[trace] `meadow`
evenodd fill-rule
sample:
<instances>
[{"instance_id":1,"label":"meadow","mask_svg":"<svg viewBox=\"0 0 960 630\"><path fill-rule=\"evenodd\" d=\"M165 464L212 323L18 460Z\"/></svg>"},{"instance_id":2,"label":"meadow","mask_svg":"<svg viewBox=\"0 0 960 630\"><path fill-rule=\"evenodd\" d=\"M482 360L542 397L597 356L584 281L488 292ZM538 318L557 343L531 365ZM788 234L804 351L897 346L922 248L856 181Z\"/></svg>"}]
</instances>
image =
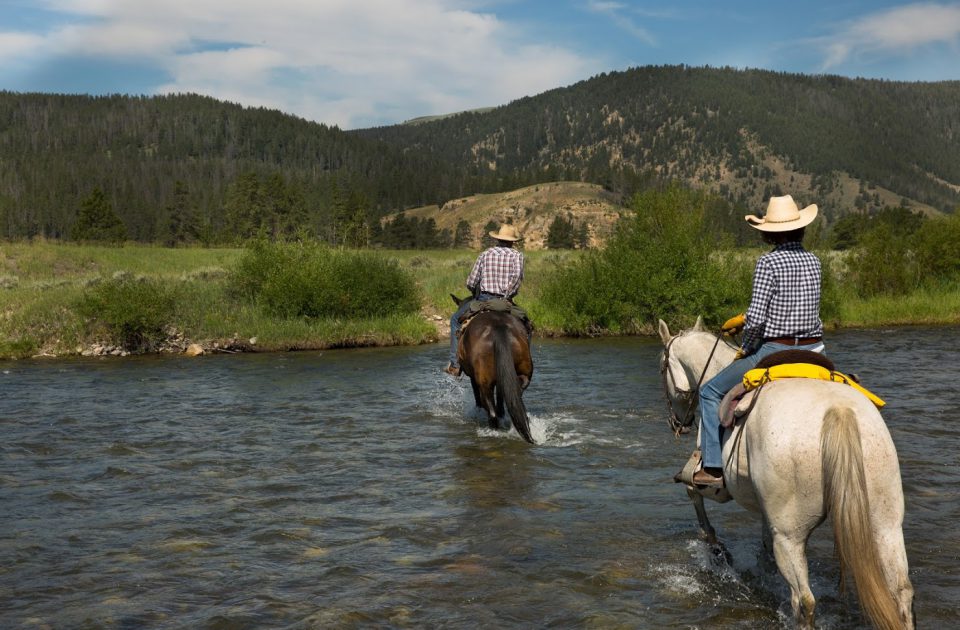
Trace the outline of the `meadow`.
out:
<instances>
[{"instance_id":1,"label":"meadow","mask_svg":"<svg viewBox=\"0 0 960 630\"><path fill-rule=\"evenodd\" d=\"M129 244L119 247L36 242L0 244L0 359L81 355L94 347L113 348L116 354L128 353L105 326L103 310L120 309L120 317L132 318L117 301L137 299L148 302L155 293L135 293L136 298L111 297L122 294L102 292L104 287L148 282L171 306L160 315L166 341L149 346L149 351L178 352L191 342L202 345L208 352L277 351L432 343L444 337L454 305L449 294L466 295L464 283L478 252L473 250L377 251L414 280L417 310L370 317L283 316L269 311L260 302L239 296L230 286L245 250L235 248L167 248ZM606 325L579 317L580 306L586 307L593 286L582 288L584 294L557 292L557 286L564 287L571 268L582 266L593 253L576 250L526 251L526 279L516 302L530 313L539 336L629 334L653 334L657 304L631 318L631 325ZM919 289L905 295L862 298L837 273L825 282L825 323L830 327L872 327L898 325L960 323L960 285L947 283L936 289ZM706 320L715 326L742 295L757 250L716 255L732 261L730 283L740 287ZM690 325L699 314L697 305L685 311L681 300L667 316L672 327ZM599 291L591 298L600 303L611 300Z\"/></svg>"}]
</instances>

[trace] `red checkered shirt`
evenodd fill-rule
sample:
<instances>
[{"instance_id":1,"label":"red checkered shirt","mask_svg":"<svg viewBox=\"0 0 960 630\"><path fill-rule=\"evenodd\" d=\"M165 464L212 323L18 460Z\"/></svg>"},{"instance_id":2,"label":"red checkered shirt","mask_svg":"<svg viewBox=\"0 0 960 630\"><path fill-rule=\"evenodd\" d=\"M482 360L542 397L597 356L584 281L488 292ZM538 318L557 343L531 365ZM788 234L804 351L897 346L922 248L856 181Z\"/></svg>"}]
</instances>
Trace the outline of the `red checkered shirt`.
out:
<instances>
[{"instance_id":1,"label":"red checkered shirt","mask_svg":"<svg viewBox=\"0 0 960 630\"><path fill-rule=\"evenodd\" d=\"M467 279L467 287L471 292L475 292L477 288L482 292L505 296L510 299L518 293L523 278L524 258L521 252L513 248L496 246L489 248L480 255Z\"/></svg>"}]
</instances>

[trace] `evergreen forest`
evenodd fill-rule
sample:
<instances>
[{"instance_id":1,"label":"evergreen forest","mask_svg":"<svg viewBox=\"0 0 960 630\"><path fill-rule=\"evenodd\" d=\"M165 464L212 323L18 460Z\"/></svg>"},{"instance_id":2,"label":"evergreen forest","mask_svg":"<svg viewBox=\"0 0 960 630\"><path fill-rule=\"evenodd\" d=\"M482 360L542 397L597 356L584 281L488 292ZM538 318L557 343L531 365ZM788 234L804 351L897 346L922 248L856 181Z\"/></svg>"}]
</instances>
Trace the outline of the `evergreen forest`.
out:
<instances>
[{"instance_id":1,"label":"evergreen forest","mask_svg":"<svg viewBox=\"0 0 960 630\"><path fill-rule=\"evenodd\" d=\"M769 195L791 193L802 202L822 204L828 224L843 228L843 216L854 212L875 214L892 205L950 214L960 205L960 82L910 83L731 69L651 66L609 73L494 108L394 126L346 131L272 110L251 108L192 94L145 97L0 93L0 238L153 243L169 245L235 243L254 237L281 238L305 234L329 243L348 246L437 247L462 245L461 236L410 222L397 212L479 193L502 192L537 183L564 180L598 183L626 198L672 181L715 194L710 212L720 227L741 222L744 209L755 214ZM583 240L561 215L551 227L553 247L565 247Z\"/></svg>"}]
</instances>

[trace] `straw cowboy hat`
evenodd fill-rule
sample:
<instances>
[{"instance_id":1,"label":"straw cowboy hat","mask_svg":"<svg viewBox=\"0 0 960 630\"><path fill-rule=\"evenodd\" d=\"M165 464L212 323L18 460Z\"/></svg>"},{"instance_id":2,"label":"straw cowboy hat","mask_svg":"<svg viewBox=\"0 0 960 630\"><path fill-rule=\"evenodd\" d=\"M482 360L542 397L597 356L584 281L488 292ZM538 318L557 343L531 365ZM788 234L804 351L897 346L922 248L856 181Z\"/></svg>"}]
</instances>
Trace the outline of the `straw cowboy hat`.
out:
<instances>
[{"instance_id":1,"label":"straw cowboy hat","mask_svg":"<svg viewBox=\"0 0 960 630\"><path fill-rule=\"evenodd\" d=\"M493 231L487 232L491 237L497 240L506 241L518 241L522 238L517 229L513 225L505 224L500 226L498 233Z\"/></svg>"},{"instance_id":2,"label":"straw cowboy hat","mask_svg":"<svg viewBox=\"0 0 960 630\"><path fill-rule=\"evenodd\" d=\"M759 230L769 232L783 232L801 228L809 224L816 218L818 211L817 205L812 204L801 210L790 195L778 197L771 197L764 217L760 218L754 215L746 215L745 220L753 227Z\"/></svg>"}]
</instances>

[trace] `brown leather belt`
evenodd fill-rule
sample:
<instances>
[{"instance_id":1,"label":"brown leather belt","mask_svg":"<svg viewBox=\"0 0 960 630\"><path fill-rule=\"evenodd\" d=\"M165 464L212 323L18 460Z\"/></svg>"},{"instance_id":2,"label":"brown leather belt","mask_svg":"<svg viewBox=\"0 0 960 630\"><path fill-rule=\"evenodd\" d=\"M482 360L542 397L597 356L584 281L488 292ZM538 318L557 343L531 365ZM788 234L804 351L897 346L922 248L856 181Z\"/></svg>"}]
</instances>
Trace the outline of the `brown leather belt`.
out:
<instances>
[{"instance_id":1,"label":"brown leather belt","mask_svg":"<svg viewBox=\"0 0 960 630\"><path fill-rule=\"evenodd\" d=\"M822 337L809 337L805 338L785 337L780 338L768 338L764 339L764 343L774 343L791 346L810 345L818 343L822 341Z\"/></svg>"}]
</instances>

